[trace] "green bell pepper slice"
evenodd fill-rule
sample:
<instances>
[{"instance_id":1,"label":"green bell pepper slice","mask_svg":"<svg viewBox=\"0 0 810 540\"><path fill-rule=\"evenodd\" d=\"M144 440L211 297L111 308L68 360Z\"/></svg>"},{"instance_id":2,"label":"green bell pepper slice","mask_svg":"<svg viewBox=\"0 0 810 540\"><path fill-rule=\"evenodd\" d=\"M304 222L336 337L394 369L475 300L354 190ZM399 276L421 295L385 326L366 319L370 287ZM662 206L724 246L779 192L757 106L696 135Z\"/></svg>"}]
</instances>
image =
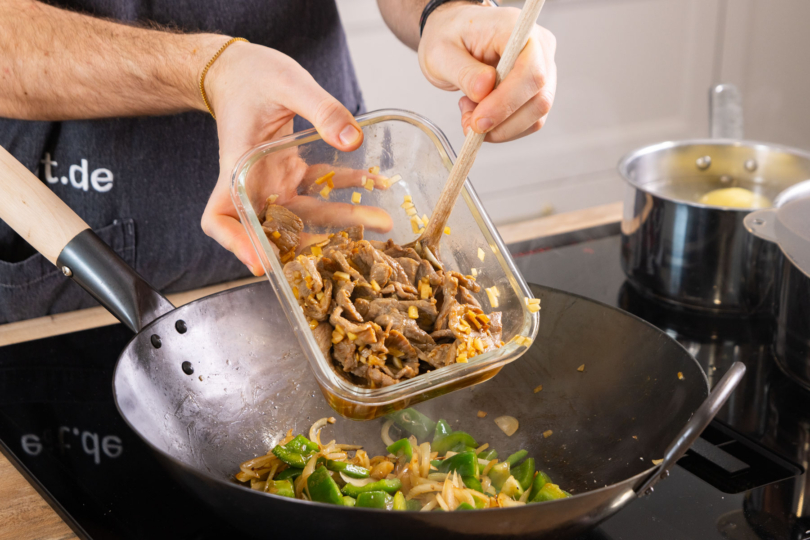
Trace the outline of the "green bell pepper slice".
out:
<instances>
[{"instance_id":1,"label":"green bell pepper slice","mask_svg":"<svg viewBox=\"0 0 810 540\"><path fill-rule=\"evenodd\" d=\"M478 460L477 455L473 452L463 452L446 459L440 461L436 460L431 462L437 469L441 473L449 473L456 470L462 477L466 476L477 477L479 474Z\"/></svg>"},{"instance_id":2,"label":"green bell pepper slice","mask_svg":"<svg viewBox=\"0 0 810 540\"><path fill-rule=\"evenodd\" d=\"M456 507L456 510L459 511L474 510L474 507L469 504L470 503L463 502Z\"/></svg>"},{"instance_id":3,"label":"green bell pepper slice","mask_svg":"<svg viewBox=\"0 0 810 540\"><path fill-rule=\"evenodd\" d=\"M409 440L404 438L395 442L387 447L387 451L392 454L398 457L405 457L409 462L412 458L413 454L413 449L411 444Z\"/></svg>"},{"instance_id":4,"label":"green bell pepper slice","mask_svg":"<svg viewBox=\"0 0 810 540\"><path fill-rule=\"evenodd\" d=\"M489 448L484 450L477 455L481 459L488 461L498 458L498 453L494 448Z\"/></svg>"},{"instance_id":5,"label":"green bell pepper slice","mask_svg":"<svg viewBox=\"0 0 810 540\"><path fill-rule=\"evenodd\" d=\"M505 461L509 463L510 467L513 467L520 461L528 455L528 450L521 450L509 456Z\"/></svg>"},{"instance_id":6,"label":"green bell pepper slice","mask_svg":"<svg viewBox=\"0 0 810 540\"><path fill-rule=\"evenodd\" d=\"M524 491L531 488L533 482L535 470L535 460L532 458L528 458L520 465L512 469L511 468L511 473L520 484Z\"/></svg>"},{"instance_id":7,"label":"green bell pepper slice","mask_svg":"<svg viewBox=\"0 0 810 540\"><path fill-rule=\"evenodd\" d=\"M434 442L450 434L452 430L449 425L445 420L441 419L437 422L434 432L433 441Z\"/></svg>"},{"instance_id":8,"label":"green bell pepper slice","mask_svg":"<svg viewBox=\"0 0 810 540\"><path fill-rule=\"evenodd\" d=\"M330 460L326 461L326 468L332 471L340 472L352 478L367 478L371 472L367 469L350 463L339 461Z\"/></svg>"},{"instance_id":9,"label":"green bell pepper slice","mask_svg":"<svg viewBox=\"0 0 810 540\"><path fill-rule=\"evenodd\" d=\"M571 496L571 495L561 490L558 485L548 482L538 492L534 498L529 501L533 503L541 502L566 498Z\"/></svg>"},{"instance_id":10,"label":"green bell pepper slice","mask_svg":"<svg viewBox=\"0 0 810 540\"><path fill-rule=\"evenodd\" d=\"M433 442L431 449L439 453L439 455L443 455L454 447L460 443L473 448L477 448L478 445L473 437L467 433L462 431L455 431Z\"/></svg>"},{"instance_id":11,"label":"green bell pepper slice","mask_svg":"<svg viewBox=\"0 0 810 540\"><path fill-rule=\"evenodd\" d=\"M401 491L397 491L393 498L393 505L392 509L398 511L407 511L407 502L404 495Z\"/></svg>"},{"instance_id":12,"label":"green bell pepper slice","mask_svg":"<svg viewBox=\"0 0 810 540\"><path fill-rule=\"evenodd\" d=\"M550 478L547 474L539 470L533 481L530 493L528 501L532 501L540 490L545 484L550 482Z\"/></svg>"},{"instance_id":13,"label":"green bell pepper slice","mask_svg":"<svg viewBox=\"0 0 810 540\"><path fill-rule=\"evenodd\" d=\"M488 474L493 486L496 490L500 490L506 481L511 475L509 462L504 461L497 464L491 468Z\"/></svg>"},{"instance_id":14,"label":"green bell pepper slice","mask_svg":"<svg viewBox=\"0 0 810 540\"><path fill-rule=\"evenodd\" d=\"M356 486L352 484L347 484L342 488L342 493L356 498L362 493L377 491L383 491L389 494L395 494L401 487L401 481L398 479L383 479L376 482L370 483L364 486Z\"/></svg>"},{"instance_id":15,"label":"green bell pepper slice","mask_svg":"<svg viewBox=\"0 0 810 540\"><path fill-rule=\"evenodd\" d=\"M268 480L266 486L266 491L269 493L291 498L295 498L294 490L292 484L289 480Z\"/></svg>"},{"instance_id":16,"label":"green bell pepper slice","mask_svg":"<svg viewBox=\"0 0 810 540\"><path fill-rule=\"evenodd\" d=\"M284 448L290 451L303 454L310 454L319 450L319 447L317 443L311 441L302 435L300 434L283 446Z\"/></svg>"},{"instance_id":17,"label":"green bell pepper slice","mask_svg":"<svg viewBox=\"0 0 810 540\"><path fill-rule=\"evenodd\" d=\"M477 491L481 493L484 493L482 485L480 481L476 477L472 476L462 476L462 480L465 486L470 489Z\"/></svg>"},{"instance_id":18,"label":"green bell pepper slice","mask_svg":"<svg viewBox=\"0 0 810 540\"><path fill-rule=\"evenodd\" d=\"M279 473L275 476L275 480L292 480L296 478L302 474L303 470L300 468L291 467L284 470Z\"/></svg>"},{"instance_id":19,"label":"green bell pepper slice","mask_svg":"<svg viewBox=\"0 0 810 540\"><path fill-rule=\"evenodd\" d=\"M307 485L310 496L313 501L339 505L344 505L343 496L337 484L326 467L319 467L307 478Z\"/></svg>"},{"instance_id":20,"label":"green bell pepper slice","mask_svg":"<svg viewBox=\"0 0 810 540\"><path fill-rule=\"evenodd\" d=\"M287 449L285 446L277 446L273 448L272 453L285 463L291 467L302 469L306 466L309 456Z\"/></svg>"},{"instance_id":21,"label":"green bell pepper slice","mask_svg":"<svg viewBox=\"0 0 810 540\"><path fill-rule=\"evenodd\" d=\"M391 510L393 507L393 497L385 491L372 491L361 493L357 496L356 507L382 509Z\"/></svg>"},{"instance_id":22,"label":"green bell pepper slice","mask_svg":"<svg viewBox=\"0 0 810 540\"><path fill-rule=\"evenodd\" d=\"M353 507L356 505L356 501L354 498L347 496L343 496L343 506L349 507Z\"/></svg>"},{"instance_id":23,"label":"green bell pepper slice","mask_svg":"<svg viewBox=\"0 0 810 540\"><path fill-rule=\"evenodd\" d=\"M472 451L476 451L476 448L468 446L463 443L459 443L449 450L458 453Z\"/></svg>"},{"instance_id":24,"label":"green bell pepper slice","mask_svg":"<svg viewBox=\"0 0 810 540\"><path fill-rule=\"evenodd\" d=\"M406 500L406 504L408 512L409 511L417 511L421 510L422 506L420 502L419 501L415 499L410 499L412 500Z\"/></svg>"},{"instance_id":25,"label":"green bell pepper slice","mask_svg":"<svg viewBox=\"0 0 810 540\"><path fill-rule=\"evenodd\" d=\"M408 408L393 414L390 417L396 425L414 435L419 440L426 441L429 437L435 431L436 423L426 416L412 408Z\"/></svg>"}]
</instances>

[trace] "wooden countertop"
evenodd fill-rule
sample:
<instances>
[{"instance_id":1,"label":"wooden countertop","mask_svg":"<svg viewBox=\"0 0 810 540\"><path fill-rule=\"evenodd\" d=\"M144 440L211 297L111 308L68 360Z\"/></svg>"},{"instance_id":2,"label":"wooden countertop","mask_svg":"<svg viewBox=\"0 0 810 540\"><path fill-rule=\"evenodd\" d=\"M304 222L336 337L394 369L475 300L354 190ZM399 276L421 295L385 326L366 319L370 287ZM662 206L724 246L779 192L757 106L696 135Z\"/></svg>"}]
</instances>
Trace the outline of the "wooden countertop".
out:
<instances>
[{"instance_id":1,"label":"wooden countertop","mask_svg":"<svg viewBox=\"0 0 810 540\"><path fill-rule=\"evenodd\" d=\"M78 538L70 528L4 456L0 455L0 540L62 540ZM622 202L500 226L499 231L505 242L511 244L535 238L553 236L577 230L586 229L619 222L622 215ZM83 310L12 323L0 326L0 346L114 324L118 321L103 308L97 307ZM179 306L210 294L260 280L265 278L252 278L168 296L174 305Z\"/></svg>"}]
</instances>

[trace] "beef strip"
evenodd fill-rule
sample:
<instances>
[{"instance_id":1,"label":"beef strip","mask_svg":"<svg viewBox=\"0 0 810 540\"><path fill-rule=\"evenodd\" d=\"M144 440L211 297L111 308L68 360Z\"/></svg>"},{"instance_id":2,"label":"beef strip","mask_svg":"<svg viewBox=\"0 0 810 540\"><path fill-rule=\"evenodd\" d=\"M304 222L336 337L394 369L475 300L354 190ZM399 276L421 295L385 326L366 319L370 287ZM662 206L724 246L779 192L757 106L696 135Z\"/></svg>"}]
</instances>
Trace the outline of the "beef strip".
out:
<instances>
[{"instance_id":1,"label":"beef strip","mask_svg":"<svg viewBox=\"0 0 810 540\"><path fill-rule=\"evenodd\" d=\"M496 343L500 343L502 339L502 312L494 312L489 314L489 331Z\"/></svg>"},{"instance_id":2,"label":"beef strip","mask_svg":"<svg viewBox=\"0 0 810 540\"><path fill-rule=\"evenodd\" d=\"M409 284L403 284L399 282L393 282L392 284L395 292L398 297L407 300L416 300L418 297L416 288Z\"/></svg>"},{"instance_id":3,"label":"beef strip","mask_svg":"<svg viewBox=\"0 0 810 540\"><path fill-rule=\"evenodd\" d=\"M457 279L459 285L471 291L476 293L480 292L481 288L479 284L472 279L459 273L460 272L450 271L449 274Z\"/></svg>"},{"instance_id":4,"label":"beef strip","mask_svg":"<svg viewBox=\"0 0 810 540\"><path fill-rule=\"evenodd\" d=\"M456 356L456 351L457 347L456 343L437 345L435 348L431 350L427 357L426 361L433 367L438 368L449 365L455 362Z\"/></svg>"},{"instance_id":5,"label":"beef strip","mask_svg":"<svg viewBox=\"0 0 810 540\"><path fill-rule=\"evenodd\" d=\"M300 235L304 227L302 220L297 216L282 206L272 204L268 204L264 214L262 228L267 236L268 240L275 244L279 249L280 255L282 262L286 262L285 258L289 257L294 254L300 242ZM278 233L277 239L274 233Z\"/></svg>"},{"instance_id":6,"label":"beef strip","mask_svg":"<svg viewBox=\"0 0 810 540\"><path fill-rule=\"evenodd\" d=\"M417 270L420 266L420 262L410 258L401 257L396 259L407 275L408 279L411 284L416 284L416 276Z\"/></svg>"},{"instance_id":7,"label":"beef strip","mask_svg":"<svg viewBox=\"0 0 810 540\"><path fill-rule=\"evenodd\" d=\"M356 336L354 342L356 346L360 347L371 344L378 342L374 325L370 322L360 324L354 323L341 316L344 308L337 306L330 316L330 322L334 327L341 326L346 333L350 332Z\"/></svg>"},{"instance_id":8,"label":"beef strip","mask_svg":"<svg viewBox=\"0 0 810 540\"><path fill-rule=\"evenodd\" d=\"M478 301L466 287L460 286L456 297L457 301L462 304L468 304L476 307L480 309L481 305Z\"/></svg>"},{"instance_id":9,"label":"beef strip","mask_svg":"<svg viewBox=\"0 0 810 540\"><path fill-rule=\"evenodd\" d=\"M356 345L345 338L332 346L332 351L333 359L342 367L344 371L350 372L359 366L355 357Z\"/></svg>"},{"instance_id":10,"label":"beef strip","mask_svg":"<svg viewBox=\"0 0 810 540\"><path fill-rule=\"evenodd\" d=\"M335 296L336 304L343 309L348 319L357 322L363 322L363 317L357 310L351 300L351 296L355 286L354 282L347 280L338 280L335 292Z\"/></svg>"},{"instance_id":11,"label":"beef strip","mask_svg":"<svg viewBox=\"0 0 810 540\"><path fill-rule=\"evenodd\" d=\"M475 313L482 313L482 311L474 306L457 304L451 311L449 317L448 326L453 332L457 339L464 341L471 339L480 338L484 352L500 347L500 339L496 340L490 332L483 329L477 329L474 325L469 332L465 332L460 323L464 318L468 311ZM491 315L497 314L498 324L500 324L500 312L496 312ZM490 322L492 321L490 315Z\"/></svg>"},{"instance_id":12,"label":"beef strip","mask_svg":"<svg viewBox=\"0 0 810 540\"><path fill-rule=\"evenodd\" d=\"M394 243L392 239L389 239L382 251L387 255L396 259L403 258L409 258L419 263L422 259L413 248L400 246Z\"/></svg>"},{"instance_id":13,"label":"beef strip","mask_svg":"<svg viewBox=\"0 0 810 540\"><path fill-rule=\"evenodd\" d=\"M436 341L443 339L455 339L455 336L452 330L448 328L444 329L435 331L430 334L432 338Z\"/></svg>"},{"instance_id":14,"label":"beef strip","mask_svg":"<svg viewBox=\"0 0 810 540\"><path fill-rule=\"evenodd\" d=\"M458 291L458 282L456 278L444 273L444 279L441 287L442 299L441 308L437 317L434 330L442 330L447 328L447 321L451 311L458 303L455 297Z\"/></svg>"},{"instance_id":15,"label":"beef strip","mask_svg":"<svg viewBox=\"0 0 810 540\"><path fill-rule=\"evenodd\" d=\"M333 328L330 324L321 321L312 331L316 341L324 357L328 359L330 350L332 346L331 340Z\"/></svg>"},{"instance_id":16,"label":"beef strip","mask_svg":"<svg viewBox=\"0 0 810 540\"><path fill-rule=\"evenodd\" d=\"M425 277L429 278L431 286L434 287L442 283L442 278L428 261L422 260L419 264L415 277L415 282L419 282Z\"/></svg>"},{"instance_id":17,"label":"beef strip","mask_svg":"<svg viewBox=\"0 0 810 540\"><path fill-rule=\"evenodd\" d=\"M313 257L300 256L284 264L283 272L288 282L298 288L299 292L299 303L302 303L305 298L314 293L320 292L323 288L323 283L321 275L318 271ZM300 278L295 278L296 271L299 274Z\"/></svg>"},{"instance_id":18,"label":"beef strip","mask_svg":"<svg viewBox=\"0 0 810 540\"><path fill-rule=\"evenodd\" d=\"M402 302L395 299L376 299L370 303L367 318L373 320L382 327L400 332L413 343L411 345L422 344L435 345L435 343L428 333L420 328L415 320L408 317L407 312L407 306L401 306Z\"/></svg>"},{"instance_id":19,"label":"beef strip","mask_svg":"<svg viewBox=\"0 0 810 540\"><path fill-rule=\"evenodd\" d=\"M305 315L310 318L319 321L325 321L329 314L329 310L331 306L333 285L332 280L328 277L323 277L324 286L323 291L323 295L319 301L317 298L317 294L306 297L303 303L303 310Z\"/></svg>"}]
</instances>

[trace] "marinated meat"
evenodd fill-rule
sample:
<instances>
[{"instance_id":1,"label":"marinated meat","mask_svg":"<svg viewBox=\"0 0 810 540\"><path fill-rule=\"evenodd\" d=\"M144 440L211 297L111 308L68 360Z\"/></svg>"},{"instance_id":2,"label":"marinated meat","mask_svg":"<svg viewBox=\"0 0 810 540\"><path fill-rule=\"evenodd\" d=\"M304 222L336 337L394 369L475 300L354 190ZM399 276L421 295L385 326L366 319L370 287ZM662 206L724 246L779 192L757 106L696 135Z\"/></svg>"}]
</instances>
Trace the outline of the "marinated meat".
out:
<instances>
[{"instance_id":1,"label":"marinated meat","mask_svg":"<svg viewBox=\"0 0 810 540\"><path fill-rule=\"evenodd\" d=\"M354 381L374 388L389 386L431 370L466 361L474 356L501 346L502 325L500 312L485 314L475 294L482 290L472 277L448 270L423 258L413 248L404 248L392 242L364 241L362 227L352 227L317 244L318 249L308 247L297 258L294 252L301 229L284 212L270 205L265 213L272 218L273 231L280 231L287 224L288 236L278 235L289 242L284 274L304 311L324 356L331 359L336 369Z\"/></svg>"},{"instance_id":2,"label":"marinated meat","mask_svg":"<svg viewBox=\"0 0 810 540\"><path fill-rule=\"evenodd\" d=\"M281 262L285 263L295 256L295 252L300 242L300 235L304 228L302 220L292 212L281 206L269 203L270 199L268 199L268 204L264 213L262 227L269 240L279 248Z\"/></svg>"},{"instance_id":3,"label":"marinated meat","mask_svg":"<svg viewBox=\"0 0 810 540\"><path fill-rule=\"evenodd\" d=\"M312 331L316 341L324 357L328 358L329 353L332 343L331 344L333 327L329 323L320 322Z\"/></svg>"}]
</instances>

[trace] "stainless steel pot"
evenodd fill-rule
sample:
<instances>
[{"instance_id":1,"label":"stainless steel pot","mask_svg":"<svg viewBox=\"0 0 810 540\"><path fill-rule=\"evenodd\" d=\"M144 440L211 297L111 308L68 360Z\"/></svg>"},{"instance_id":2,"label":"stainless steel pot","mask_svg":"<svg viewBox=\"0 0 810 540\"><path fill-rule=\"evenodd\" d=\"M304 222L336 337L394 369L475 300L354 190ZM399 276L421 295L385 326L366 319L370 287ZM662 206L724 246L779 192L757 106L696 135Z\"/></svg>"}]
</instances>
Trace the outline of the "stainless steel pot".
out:
<instances>
[{"instance_id":1,"label":"stainless steel pot","mask_svg":"<svg viewBox=\"0 0 810 540\"><path fill-rule=\"evenodd\" d=\"M774 313L777 293L780 257L775 245L747 233L742 221L752 210L704 205L698 202L701 196L714 189L740 186L772 200L789 187L810 177L810 153L796 149L742 140L742 123L739 94L734 87L723 85L712 90L712 135L722 138L662 143L635 150L619 162L619 171L628 184L622 224L622 267L630 281L640 292L677 305L710 312L749 315Z\"/></svg>"},{"instance_id":2,"label":"stainless steel pot","mask_svg":"<svg viewBox=\"0 0 810 540\"><path fill-rule=\"evenodd\" d=\"M778 208L763 210L749 214L745 220L745 227L759 239L778 245L784 255L784 262L778 304L776 348L777 363L785 373L806 388L810 390L810 182L804 182L804 189L795 189L780 199Z\"/></svg>"}]
</instances>

